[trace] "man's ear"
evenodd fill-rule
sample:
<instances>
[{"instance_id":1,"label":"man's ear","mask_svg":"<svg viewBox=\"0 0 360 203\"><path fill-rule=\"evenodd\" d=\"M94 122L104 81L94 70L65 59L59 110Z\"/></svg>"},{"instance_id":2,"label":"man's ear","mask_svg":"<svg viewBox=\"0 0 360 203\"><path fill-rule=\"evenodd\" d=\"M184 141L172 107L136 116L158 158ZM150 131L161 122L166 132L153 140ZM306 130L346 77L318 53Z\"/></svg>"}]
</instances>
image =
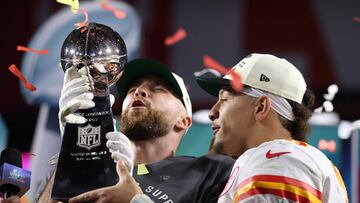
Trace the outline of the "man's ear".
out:
<instances>
[{"instance_id":1,"label":"man's ear","mask_svg":"<svg viewBox=\"0 0 360 203\"><path fill-rule=\"evenodd\" d=\"M255 101L255 105L254 112L255 120L260 121L266 118L268 115L270 111L271 107L271 103L270 98L266 96L261 96L263 97L258 98L256 102Z\"/></svg>"},{"instance_id":2,"label":"man's ear","mask_svg":"<svg viewBox=\"0 0 360 203\"><path fill-rule=\"evenodd\" d=\"M191 127L192 123L192 118L186 115L187 116L182 116L176 123L174 127L175 129L175 131L179 131L184 130L186 131Z\"/></svg>"}]
</instances>

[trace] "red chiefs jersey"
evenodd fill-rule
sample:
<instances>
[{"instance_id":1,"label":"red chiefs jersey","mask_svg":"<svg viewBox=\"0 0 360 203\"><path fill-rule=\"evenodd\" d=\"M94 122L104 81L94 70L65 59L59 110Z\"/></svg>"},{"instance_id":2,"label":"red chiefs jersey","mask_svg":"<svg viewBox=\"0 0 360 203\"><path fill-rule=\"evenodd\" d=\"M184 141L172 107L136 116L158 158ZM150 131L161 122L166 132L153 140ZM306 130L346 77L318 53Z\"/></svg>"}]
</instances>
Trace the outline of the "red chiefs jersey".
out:
<instances>
[{"instance_id":1,"label":"red chiefs jersey","mask_svg":"<svg viewBox=\"0 0 360 203\"><path fill-rule=\"evenodd\" d=\"M241 156L237 160L233 168L227 184L224 189L218 201L219 203L240 202L330 202L338 203L348 202L347 194L344 183L338 170L322 152L315 148L303 142L284 140L276 140L264 143L257 147L248 150Z\"/></svg>"}]
</instances>

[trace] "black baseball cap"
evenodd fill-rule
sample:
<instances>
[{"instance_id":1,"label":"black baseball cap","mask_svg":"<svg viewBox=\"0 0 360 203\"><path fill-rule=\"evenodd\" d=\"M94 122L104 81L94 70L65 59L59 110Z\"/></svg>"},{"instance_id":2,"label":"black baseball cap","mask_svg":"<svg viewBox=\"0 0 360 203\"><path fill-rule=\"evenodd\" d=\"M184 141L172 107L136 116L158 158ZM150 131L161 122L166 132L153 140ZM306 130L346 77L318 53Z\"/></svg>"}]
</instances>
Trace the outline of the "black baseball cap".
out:
<instances>
[{"instance_id":1,"label":"black baseball cap","mask_svg":"<svg viewBox=\"0 0 360 203\"><path fill-rule=\"evenodd\" d=\"M149 75L155 75L160 77L166 81L173 89L184 105L189 116L192 117L192 110L190 98L183 80L182 78L169 70L165 65L153 59L146 58L137 59L133 60L125 65L123 72L120 78L116 83L117 89L119 95L122 100L126 97L128 89L133 82L138 79L144 76Z\"/></svg>"}]
</instances>

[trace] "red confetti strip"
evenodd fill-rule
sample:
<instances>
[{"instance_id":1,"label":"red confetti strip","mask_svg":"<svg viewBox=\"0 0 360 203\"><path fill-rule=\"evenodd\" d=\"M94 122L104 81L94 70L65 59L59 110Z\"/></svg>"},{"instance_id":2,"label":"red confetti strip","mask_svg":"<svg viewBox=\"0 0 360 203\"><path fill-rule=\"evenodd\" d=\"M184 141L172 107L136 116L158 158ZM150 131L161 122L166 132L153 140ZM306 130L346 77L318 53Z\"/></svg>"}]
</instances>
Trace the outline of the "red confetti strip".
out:
<instances>
[{"instance_id":1,"label":"red confetti strip","mask_svg":"<svg viewBox=\"0 0 360 203\"><path fill-rule=\"evenodd\" d=\"M203 58L203 62L206 67L209 68L213 69L225 75L228 74L230 74L232 78L232 79L230 82L232 87L236 92L240 92L243 87L242 79L238 73L236 73L234 69L229 70L215 60L209 56L207 55L206 54Z\"/></svg>"},{"instance_id":2,"label":"red confetti strip","mask_svg":"<svg viewBox=\"0 0 360 203\"><path fill-rule=\"evenodd\" d=\"M37 50L30 48L18 45L17 47L17 51L26 51L33 52L39 54L48 54L48 50Z\"/></svg>"},{"instance_id":3,"label":"red confetti strip","mask_svg":"<svg viewBox=\"0 0 360 203\"><path fill-rule=\"evenodd\" d=\"M85 17L85 20L83 22L77 23L75 25L77 28L84 27L87 25L88 21L88 14L86 10L81 9L77 9L77 11L79 11L83 13ZM81 32L85 31L83 30L85 29L81 30Z\"/></svg>"},{"instance_id":4,"label":"red confetti strip","mask_svg":"<svg viewBox=\"0 0 360 203\"><path fill-rule=\"evenodd\" d=\"M8 69L23 82L24 87L30 91L35 91L36 89L36 87L29 82L27 80L23 75L20 70L15 66L17 65L12 64Z\"/></svg>"},{"instance_id":5,"label":"red confetti strip","mask_svg":"<svg viewBox=\"0 0 360 203\"><path fill-rule=\"evenodd\" d=\"M179 28L176 33L172 36L165 37L167 38L165 40L164 43L166 46L171 46L177 43L182 40L187 36L187 32L182 28Z\"/></svg>"},{"instance_id":6,"label":"red confetti strip","mask_svg":"<svg viewBox=\"0 0 360 203\"><path fill-rule=\"evenodd\" d=\"M109 11L114 13L115 17L119 19L123 19L126 18L127 14L123 11L116 9L118 8L113 7L108 4L104 2L102 3L101 4L101 8L102 8Z\"/></svg>"},{"instance_id":7,"label":"red confetti strip","mask_svg":"<svg viewBox=\"0 0 360 203\"><path fill-rule=\"evenodd\" d=\"M321 139L320 141L319 139L318 148L321 150L328 150L328 151L333 153L336 152L336 142L333 140L327 141L323 139Z\"/></svg>"},{"instance_id":8,"label":"red confetti strip","mask_svg":"<svg viewBox=\"0 0 360 203\"><path fill-rule=\"evenodd\" d=\"M237 92L239 92L243 89L243 85L242 80L239 74L235 72L235 70L233 69L231 70L229 71L231 72L229 72L232 78L231 83L232 88Z\"/></svg>"},{"instance_id":9,"label":"red confetti strip","mask_svg":"<svg viewBox=\"0 0 360 203\"><path fill-rule=\"evenodd\" d=\"M357 16L353 18L353 21L358 22L360 23L360 17L357 17Z\"/></svg>"},{"instance_id":10,"label":"red confetti strip","mask_svg":"<svg viewBox=\"0 0 360 203\"><path fill-rule=\"evenodd\" d=\"M229 72L227 68L226 68L215 60L209 56L207 55L206 54L203 58L203 62L206 67L209 68L213 69L223 74L227 74Z\"/></svg>"}]
</instances>

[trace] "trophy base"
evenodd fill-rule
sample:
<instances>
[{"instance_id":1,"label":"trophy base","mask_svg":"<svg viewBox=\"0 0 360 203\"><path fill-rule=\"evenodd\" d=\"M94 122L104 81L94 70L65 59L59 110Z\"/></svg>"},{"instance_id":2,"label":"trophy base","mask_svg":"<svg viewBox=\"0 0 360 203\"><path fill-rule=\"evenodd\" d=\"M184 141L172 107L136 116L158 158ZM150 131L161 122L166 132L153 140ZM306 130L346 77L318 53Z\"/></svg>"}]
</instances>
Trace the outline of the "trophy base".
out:
<instances>
[{"instance_id":1,"label":"trophy base","mask_svg":"<svg viewBox=\"0 0 360 203\"><path fill-rule=\"evenodd\" d=\"M95 107L90 109L78 111L78 113L86 118L87 122L83 124L66 124L65 127L58 163L55 175L55 179L52 191L51 198L55 200L67 202L71 198L85 192L99 188L115 185L119 179L116 170L116 165L111 157L111 154L106 146L106 139L105 134L109 132L114 131L112 114L110 105L109 96L104 97L94 97Z\"/></svg>"}]
</instances>

